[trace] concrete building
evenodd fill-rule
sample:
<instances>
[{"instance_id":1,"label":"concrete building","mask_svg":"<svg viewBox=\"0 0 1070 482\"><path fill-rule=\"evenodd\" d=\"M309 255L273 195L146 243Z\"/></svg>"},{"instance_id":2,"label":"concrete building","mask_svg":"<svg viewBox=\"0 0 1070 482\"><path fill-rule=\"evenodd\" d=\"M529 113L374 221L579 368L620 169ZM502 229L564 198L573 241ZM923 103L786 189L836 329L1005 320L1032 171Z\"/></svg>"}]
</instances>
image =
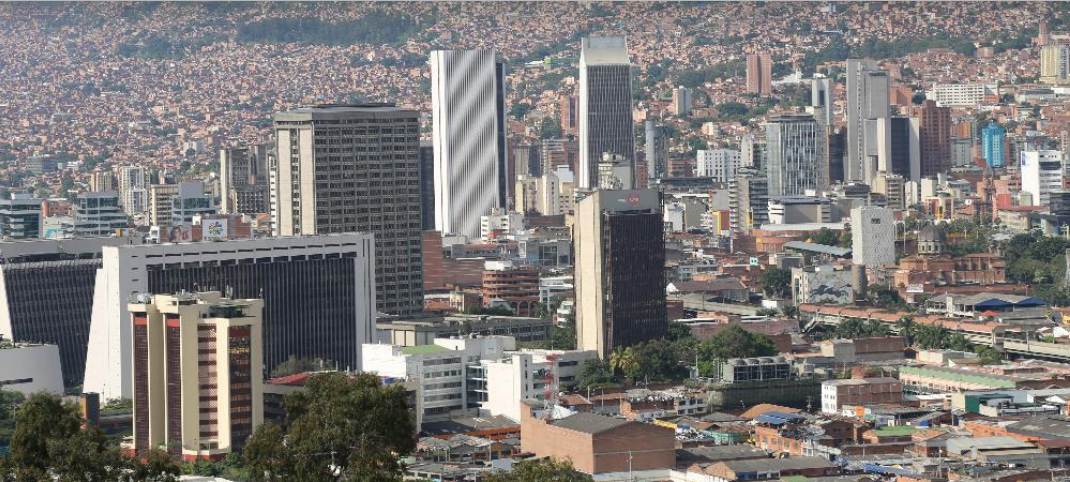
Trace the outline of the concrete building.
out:
<instances>
[{"instance_id":1,"label":"concrete building","mask_svg":"<svg viewBox=\"0 0 1070 482\"><path fill-rule=\"evenodd\" d=\"M811 82L811 105L814 109L815 115L820 121L826 125L834 125L834 92L832 89L831 79L824 77L815 77Z\"/></svg>"},{"instance_id":2,"label":"concrete building","mask_svg":"<svg viewBox=\"0 0 1070 482\"><path fill-rule=\"evenodd\" d=\"M60 356L58 347L54 345L47 345L16 343L11 343L9 339L0 339L0 388L6 391L13 391L18 392L28 397L39 392L45 392L55 395L64 395L64 387L60 364Z\"/></svg>"},{"instance_id":3,"label":"concrete building","mask_svg":"<svg viewBox=\"0 0 1070 482\"><path fill-rule=\"evenodd\" d=\"M149 204L148 175L144 167L131 165L121 166L118 170L118 180L120 204L124 212L131 216L142 213L147 212L150 208Z\"/></svg>"},{"instance_id":4,"label":"concrete building","mask_svg":"<svg viewBox=\"0 0 1070 482\"><path fill-rule=\"evenodd\" d=\"M113 191L104 191L102 192L88 192L78 195L73 204L73 224L70 232L76 237L92 237L111 236L115 234L117 230L129 228L129 219L119 206L119 195Z\"/></svg>"},{"instance_id":5,"label":"concrete building","mask_svg":"<svg viewBox=\"0 0 1070 482\"><path fill-rule=\"evenodd\" d=\"M726 183L731 179L735 177L736 170L740 167L741 159L741 155L739 151L727 149L716 149L712 150L698 150L696 155L697 161L696 176L701 177L708 177L712 178L713 182Z\"/></svg>"},{"instance_id":6,"label":"concrete building","mask_svg":"<svg viewBox=\"0 0 1070 482\"><path fill-rule=\"evenodd\" d=\"M940 173L945 173L949 172L952 162L950 138L951 130L951 111L949 107L938 106L934 100L927 100L919 107L915 108L915 115L919 122L918 137L920 145L920 177L912 175L908 178L913 181L917 181L922 177L933 177Z\"/></svg>"},{"instance_id":7,"label":"concrete building","mask_svg":"<svg viewBox=\"0 0 1070 482\"><path fill-rule=\"evenodd\" d=\"M820 303L832 305L848 305L855 302L855 293L851 270L837 269L832 265L823 265L806 268L792 268L792 298L796 305L807 303Z\"/></svg>"},{"instance_id":8,"label":"concrete building","mask_svg":"<svg viewBox=\"0 0 1070 482\"><path fill-rule=\"evenodd\" d=\"M984 102L986 95L987 88L984 84L974 83L966 83L944 84L938 83L933 85L932 97L939 106L952 107L956 106L965 107L975 106Z\"/></svg>"},{"instance_id":9,"label":"concrete building","mask_svg":"<svg viewBox=\"0 0 1070 482\"><path fill-rule=\"evenodd\" d=\"M764 137L758 137L748 134L741 137L740 146L740 166L760 170L765 169L766 165L767 151L767 143Z\"/></svg>"},{"instance_id":10,"label":"concrete building","mask_svg":"<svg viewBox=\"0 0 1070 482\"><path fill-rule=\"evenodd\" d=\"M692 97L690 89L684 86L680 86L672 90L672 98L671 111L677 116L681 117L690 115L692 104Z\"/></svg>"},{"instance_id":11,"label":"concrete building","mask_svg":"<svg viewBox=\"0 0 1070 482\"><path fill-rule=\"evenodd\" d=\"M524 214L515 212L508 212L500 208L492 208L487 214L480 216L479 238L485 241L491 241L497 239L505 239L514 236L524 229Z\"/></svg>"},{"instance_id":12,"label":"concrete building","mask_svg":"<svg viewBox=\"0 0 1070 482\"><path fill-rule=\"evenodd\" d=\"M888 174L880 171L874 179L872 192L885 195L885 207L898 211L905 210L910 204L908 201L906 191L907 180L897 174Z\"/></svg>"},{"instance_id":13,"label":"concrete building","mask_svg":"<svg viewBox=\"0 0 1070 482\"><path fill-rule=\"evenodd\" d=\"M1044 83L1056 84L1066 82L1070 74L1070 48L1066 45L1047 45L1040 48L1040 81Z\"/></svg>"},{"instance_id":14,"label":"concrete building","mask_svg":"<svg viewBox=\"0 0 1070 482\"><path fill-rule=\"evenodd\" d=\"M285 236L364 232L374 234L377 310L391 314L409 314L422 311L423 293L418 112L387 104L309 107L275 114L275 123L277 162L277 183L273 209L274 235ZM316 145L337 145L343 154L325 152ZM474 219L472 236L478 235L479 212ZM321 171L332 172L333 179L314 174Z\"/></svg>"},{"instance_id":15,"label":"concrete building","mask_svg":"<svg viewBox=\"0 0 1070 482\"><path fill-rule=\"evenodd\" d=\"M483 298L483 304L489 306L496 303L506 303L517 316L537 316L534 305L540 301L539 268L515 266L509 261L487 261L483 274L482 292Z\"/></svg>"},{"instance_id":16,"label":"concrete building","mask_svg":"<svg viewBox=\"0 0 1070 482\"><path fill-rule=\"evenodd\" d=\"M262 213L269 212L268 195L269 170L268 157L274 146L270 144L262 144L248 147L224 149L220 151L220 212L224 214L247 213ZM258 197L253 193L259 193Z\"/></svg>"},{"instance_id":17,"label":"concrete building","mask_svg":"<svg viewBox=\"0 0 1070 482\"><path fill-rule=\"evenodd\" d=\"M781 379L787 379L792 377L792 363L779 356L777 357L737 358L726 360L720 367L720 377L722 382L729 383L759 381Z\"/></svg>"},{"instance_id":18,"label":"concrete building","mask_svg":"<svg viewBox=\"0 0 1070 482\"><path fill-rule=\"evenodd\" d=\"M93 192L110 191L116 189L115 182L115 176L113 171L109 169L99 169L93 171L90 175L88 190Z\"/></svg>"},{"instance_id":19,"label":"concrete building","mask_svg":"<svg viewBox=\"0 0 1070 482\"><path fill-rule=\"evenodd\" d=\"M770 118L765 125L767 144L767 172L769 183L768 192L770 197L804 195L807 190L822 190L828 185L827 154L824 130L810 115L784 115Z\"/></svg>"},{"instance_id":20,"label":"concrete building","mask_svg":"<svg viewBox=\"0 0 1070 482\"><path fill-rule=\"evenodd\" d=\"M769 223L777 225L782 224L809 224L813 223L826 224L831 223L831 201L826 198L821 198L801 196L781 196L768 199L768 214Z\"/></svg>"},{"instance_id":21,"label":"concrete building","mask_svg":"<svg viewBox=\"0 0 1070 482\"><path fill-rule=\"evenodd\" d=\"M474 50L435 50L431 53L432 129L435 163L435 227L439 232L476 237L479 229L479 218L497 207L507 208L512 187L505 142L504 72L493 49Z\"/></svg>"},{"instance_id":22,"label":"concrete building","mask_svg":"<svg viewBox=\"0 0 1070 482\"><path fill-rule=\"evenodd\" d=\"M770 52L764 51L749 53L746 58L746 81L747 93L754 94L765 97L772 95L772 76L773 62Z\"/></svg>"},{"instance_id":23,"label":"concrete building","mask_svg":"<svg viewBox=\"0 0 1070 482\"><path fill-rule=\"evenodd\" d=\"M729 188L730 202L730 223L732 231L746 231L761 225L769 223L768 203L769 199L769 180L759 172L746 172L738 175L730 181Z\"/></svg>"},{"instance_id":24,"label":"concrete building","mask_svg":"<svg viewBox=\"0 0 1070 482\"><path fill-rule=\"evenodd\" d=\"M354 234L333 235L172 244L109 246L103 247L103 263L96 276L84 385L85 391L100 393L104 399L132 397L129 314L126 303L131 293L172 293L210 289L231 289L234 297L263 299L264 363L268 373L291 356L307 360L328 360L342 369L360 369L360 344L373 340L375 313L374 249L371 234Z\"/></svg>"},{"instance_id":25,"label":"concrete building","mask_svg":"<svg viewBox=\"0 0 1070 482\"><path fill-rule=\"evenodd\" d=\"M1002 127L995 123L989 123L982 131L982 140L981 153L989 167L996 168L1004 167L1007 163L1006 158L1007 155L1006 132Z\"/></svg>"},{"instance_id":26,"label":"concrete building","mask_svg":"<svg viewBox=\"0 0 1070 482\"><path fill-rule=\"evenodd\" d=\"M890 137L890 124L876 122L880 119L887 119L890 115L889 99L890 87L888 72L879 69L876 62L870 60L848 59L846 65L847 74L846 93L847 156L844 165L845 181L859 181L868 183L877 170L877 165L890 156L890 144L883 140Z\"/></svg>"},{"instance_id":27,"label":"concrete building","mask_svg":"<svg viewBox=\"0 0 1070 482\"><path fill-rule=\"evenodd\" d=\"M0 200L0 238L7 240L23 240L38 239L41 234L41 220L42 204L45 200L33 198L28 194L12 194L9 199Z\"/></svg>"},{"instance_id":28,"label":"concrete building","mask_svg":"<svg viewBox=\"0 0 1070 482\"><path fill-rule=\"evenodd\" d=\"M669 139L666 130L663 126L659 125L653 120L648 119L644 123L645 144L644 147L645 159L647 167L647 177L648 185L655 179L659 179L667 176L667 170L669 155Z\"/></svg>"},{"instance_id":29,"label":"concrete building","mask_svg":"<svg viewBox=\"0 0 1070 482\"><path fill-rule=\"evenodd\" d=\"M161 447L186 461L205 460L220 460L232 452L241 452L247 439L263 421L263 391L262 300L224 298L218 291L169 295L143 295L128 305L133 333L131 350L133 371L134 453L143 456L153 449Z\"/></svg>"},{"instance_id":30,"label":"concrete building","mask_svg":"<svg viewBox=\"0 0 1070 482\"><path fill-rule=\"evenodd\" d=\"M625 37L586 37L582 39L579 68L579 148L578 187L584 189L594 189L598 187L598 166L605 153L624 156L629 164L634 164L634 139L632 109L631 68Z\"/></svg>"},{"instance_id":31,"label":"concrete building","mask_svg":"<svg viewBox=\"0 0 1070 482\"><path fill-rule=\"evenodd\" d=\"M1063 161L1062 152L1057 150L1040 150L1020 152L1021 189L1023 193L1029 193L1033 206L1050 206L1050 196L1053 191L1063 188Z\"/></svg>"},{"instance_id":32,"label":"concrete building","mask_svg":"<svg viewBox=\"0 0 1070 482\"><path fill-rule=\"evenodd\" d=\"M877 268L895 264L896 260L895 251L895 227L893 213L891 209L869 206L864 206L851 209L851 225L853 260L854 264Z\"/></svg>"},{"instance_id":33,"label":"concrete building","mask_svg":"<svg viewBox=\"0 0 1070 482\"><path fill-rule=\"evenodd\" d=\"M664 265L663 221L657 191L651 190L597 191L579 204L574 226L575 266L578 348L595 351L606 360L614 348L630 346L645 341L663 337L667 329Z\"/></svg>"},{"instance_id":34,"label":"concrete building","mask_svg":"<svg viewBox=\"0 0 1070 482\"><path fill-rule=\"evenodd\" d=\"M951 148L952 166L957 167L970 166L974 164L974 138L951 138Z\"/></svg>"},{"instance_id":35,"label":"concrete building","mask_svg":"<svg viewBox=\"0 0 1070 482\"><path fill-rule=\"evenodd\" d=\"M889 377L881 377L877 378L861 378L830 380L822 381L822 392L821 396L822 412L828 414L838 414L845 405L868 405L901 404L903 400L903 385L899 380Z\"/></svg>"},{"instance_id":36,"label":"concrete building","mask_svg":"<svg viewBox=\"0 0 1070 482\"><path fill-rule=\"evenodd\" d=\"M149 187L149 216L151 224L155 226L168 225L172 223L171 215L173 206L172 200L178 195L179 189L179 184L154 184Z\"/></svg>"},{"instance_id":37,"label":"concrete building","mask_svg":"<svg viewBox=\"0 0 1070 482\"><path fill-rule=\"evenodd\" d=\"M521 408L521 451L534 454L538 457L552 457L571 460L577 470L589 474L620 474L619 477L640 476L649 471L654 472L663 479L666 470L676 466L674 429L613 418L586 412L581 412L562 418L550 418L534 412L542 404L524 403Z\"/></svg>"},{"instance_id":38,"label":"concrete building","mask_svg":"<svg viewBox=\"0 0 1070 482\"><path fill-rule=\"evenodd\" d=\"M487 315L452 314L445 316L422 316L413 318L379 319L376 323L376 342L404 346L414 346L434 344L436 339L442 338L461 337L467 335L488 336L509 336L522 343L542 342L550 339L552 322L546 319L530 317Z\"/></svg>"},{"instance_id":39,"label":"concrete building","mask_svg":"<svg viewBox=\"0 0 1070 482\"><path fill-rule=\"evenodd\" d=\"M593 351L534 350L524 350L517 352L509 352L499 359L483 359L469 368L468 372L474 379L469 386L469 393L473 393L480 402L481 412L494 416L505 416L517 421L521 420L521 400L530 400L543 402L552 401L564 387L574 384L580 368L586 360L598 358Z\"/></svg>"},{"instance_id":40,"label":"concrete building","mask_svg":"<svg viewBox=\"0 0 1070 482\"><path fill-rule=\"evenodd\" d=\"M561 129L564 135L570 135L574 136L578 134L579 130L578 123L579 114L578 99L576 95L562 94L559 98L558 103Z\"/></svg>"}]
</instances>

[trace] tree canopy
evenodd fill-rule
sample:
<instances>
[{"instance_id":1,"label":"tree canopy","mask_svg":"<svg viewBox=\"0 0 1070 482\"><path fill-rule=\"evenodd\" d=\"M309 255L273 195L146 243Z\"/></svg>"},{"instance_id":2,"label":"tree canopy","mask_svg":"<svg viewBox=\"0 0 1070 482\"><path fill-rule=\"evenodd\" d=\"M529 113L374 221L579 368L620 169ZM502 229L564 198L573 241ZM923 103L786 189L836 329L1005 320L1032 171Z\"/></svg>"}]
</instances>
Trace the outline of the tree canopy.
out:
<instances>
[{"instance_id":1,"label":"tree canopy","mask_svg":"<svg viewBox=\"0 0 1070 482\"><path fill-rule=\"evenodd\" d=\"M571 462L552 459L539 459L538 460L524 461L516 464L511 472L492 473L483 479L487 482L592 482L593 478L589 475L578 471L574 468Z\"/></svg>"}]
</instances>

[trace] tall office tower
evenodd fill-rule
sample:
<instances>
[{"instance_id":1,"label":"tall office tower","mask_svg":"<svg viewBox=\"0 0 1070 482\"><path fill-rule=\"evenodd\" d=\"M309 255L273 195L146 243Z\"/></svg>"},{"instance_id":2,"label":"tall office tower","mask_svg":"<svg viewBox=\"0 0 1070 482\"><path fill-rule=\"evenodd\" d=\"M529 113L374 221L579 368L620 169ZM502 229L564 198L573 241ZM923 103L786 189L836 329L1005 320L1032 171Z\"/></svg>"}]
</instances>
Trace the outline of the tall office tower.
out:
<instances>
[{"instance_id":1,"label":"tall office tower","mask_svg":"<svg viewBox=\"0 0 1070 482\"><path fill-rule=\"evenodd\" d=\"M553 173L547 173L538 179L536 190L536 207L539 212L544 215L551 216L562 214L562 205L561 198L563 189L561 179Z\"/></svg>"},{"instance_id":2,"label":"tall office tower","mask_svg":"<svg viewBox=\"0 0 1070 482\"><path fill-rule=\"evenodd\" d=\"M700 177L710 177L713 182L722 183L728 183L735 175L740 166L741 154L739 151L724 149L715 149L711 150L698 150L696 154L696 175Z\"/></svg>"},{"instance_id":3,"label":"tall office tower","mask_svg":"<svg viewBox=\"0 0 1070 482\"><path fill-rule=\"evenodd\" d=\"M669 156L669 139L665 128L652 120L646 120L644 123L644 137L645 141L644 145L647 179L652 180L666 177L667 173L667 167Z\"/></svg>"},{"instance_id":4,"label":"tall office tower","mask_svg":"<svg viewBox=\"0 0 1070 482\"><path fill-rule=\"evenodd\" d=\"M115 234L117 230L129 227L129 219L119 206L119 195L113 191L105 191L103 192L88 192L79 194L73 204L73 214L74 222L72 228L72 234L76 237L90 237L111 236Z\"/></svg>"},{"instance_id":5,"label":"tall office tower","mask_svg":"<svg viewBox=\"0 0 1070 482\"><path fill-rule=\"evenodd\" d=\"M479 235L479 219L493 208L508 206L499 196L502 183L508 179L507 167L499 163L505 156L499 150L499 130L498 113L503 109L499 104L498 71L493 50L436 50L431 53L433 124L433 137L435 164L436 229L443 233L464 235L474 239Z\"/></svg>"},{"instance_id":6,"label":"tall office tower","mask_svg":"<svg viewBox=\"0 0 1070 482\"><path fill-rule=\"evenodd\" d=\"M577 135L579 131L579 109L577 96L573 95L561 94L558 101L559 109L560 125L563 135Z\"/></svg>"},{"instance_id":7,"label":"tall office tower","mask_svg":"<svg viewBox=\"0 0 1070 482\"><path fill-rule=\"evenodd\" d=\"M918 182L922 176L922 146L920 140L920 124L919 119L901 116L893 116L886 120L891 123L890 134L890 157L887 165L881 167L880 172L899 175L905 179Z\"/></svg>"},{"instance_id":8,"label":"tall office tower","mask_svg":"<svg viewBox=\"0 0 1070 482\"><path fill-rule=\"evenodd\" d=\"M811 105L814 109L815 115L821 122L828 126L835 125L834 118L834 94L832 87L831 79L827 78L814 78L811 82Z\"/></svg>"},{"instance_id":9,"label":"tall office tower","mask_svg":"<svg viewBox=\"0 0 1070 482\"><path fill-rule=\"evenodd\" d=\"M870 206L862 206L851 209L851 225L853 264L862 265L872 268L879 268L896 263L895 248L895 224L892 209Z\"/></svg>"},{"instance_id":10,"label":"tall office tower","mask_svg":"<svg viewBox=\"0 0 1070 482\"><path fill-rule=\"evenodd\" d=\"M569 171L575 173L579 162L579 143L576 138L571 136L563 139L542 139L540 156L543 172L557 172L559 167L565 167Z\"/></svg>"},{"instance_id":11,"label":"tall office tower","mask_svg":"<svg viewBox=\"0 0 1070 482\"><path fill-rule=\"evenodd\" d=\"M1055 150L1041 150L1037 151L1024 151L1020 153L1021 191L1030 193L1033 206L1050 206L1050 196L1052 191L1061 189L1063 185L1063 157L1061 151Z\"/></svg>"},{"instance_id":12,"label":"tall office tower","mask_svg":"<svg viewBox=\"0 0 1070 482\"><path fill-rule=\"evenodd\" d=\"M732 231L747 231L753 228L769 222L768 199L768 180L763 173L755 169L743 168L729 183L730 226Z\"/></svg>"},{"instance_id":13,"label":"tall office tower","mask_svg":"<svg viewBox=\"0 0 1070 482\"><path fill-rule=\"evenodd\" d=\"M434 154L433 141L429 140L421 140L419 146L420 183L422 230L428 231L435 229L435 197Z\"/></svg>"},{"instance_id":14,"label":"tall office tower","mask_svg":"<svg viewBox=\"0 0 1070 482\"><path fill-rule=\"evenodd\" d=\"M890 153L887 149L890 145L887 141L889 134L890 123L877 123L877 119L886 119L890 116L889 99L890 85L887 71L879 70L876 62L868 60L847 59L847 70L846 98L847 155L844 166L844 175L845 181L869 182L877 170L877 164L885 163Z\"/></svg>"},{"instance_id":15,"label":"tall office tower","mask_svg":"<svg viewBox=\"0 0 1070 482\"><path fill-rule=\"evenodd\" d=\"M512 190L515 179L515 172L508 156L508 150L506 95L506 66L503 60L495 59L495 75L497 139L498 191L498 202L501 207L507 210L512 199Z\"/></svg>"},{"instance_id":16,"label":"tall office tower","mask_svg":"<svg viewBox=\"0 0 1070 482\"><path fill-rule=\"evenodd\" d=\"M770 52L757 52L749 53L746 58L747 93L756 94L762 96L768 96L772 94L772 72L773 64Z\"/></svg>"},{"instance_id":17,"label":"tall office tower","mask_svg":"<svg viewBox=\"0 0 1070 482\"><path fill-rule=\"evenodd\" d=\"M819 190L828 186L827 155L824 129L811 115L784 115L770 118L765 127L768 151L766 172L769 179L769 193L770 197L797 195L803 195L807 189Z\"/></svg>"},{"instance_id":18,"label":"tall office tower","mask_svg":"<svg viewBox=\"0 0 1070 482\"><path fill-rule=\"evenodd\" d=\"M1040 59L1040 81L1046 83L1057 83L1065 81L1070 77L1070 48L1066 45L1049 45L1041 48Z\"/></svg>"},{"instance_id":19,"label":"tall office tower","mask_svg":"<svg viewBox=\"0 0 1070 482\"><path fill-rule=\"evenodd\" d=\"M1005 157L1006 149L1006 132L1002 127L995 123L990 123L983 128L981 133L982 141L981 147L982 155L988 166L992 168L1001 168L1007 165Z\"/></svg>"},{"instance_id":20,"label":"tall office tower","mask_svg":"<svg viewBox=\"0 0 1070 482\"><path fill-rule=\"evenodd\" d=\"M188 462L200 460L220 460L232 452L241 452L247 439L263 421L263 389L262 300L224 298L217 292L168 294L143 294L128 304L133 335L130 351L133 355L133 444L132 451L141 456L158 447L166 447L171 454Z\"/></svg>"},{"instance_id":21,"label":"tall office tower","mask_svg":"<svg viewBox=\"0 0 1070 482\"><path fill-rule=\"evenodd\" d=\"M38 239L41 234L41 216L43 199L32 198L29 194L11 194L9 199L0 199L0 238L7 240L19 240Z\"/></svg>"},{"instance_id":22,"label":"tall office tower","mask_svg":"<svg viewBox=\"0 0 1070 482\"><path fill-rule=\"evenodd\" d=\"M132 216L149 210L148 187L148 174L143 167L129 165L120 167L118 171L120 204L124 212Z\"/></svg>"},{"instance_id":23,"label":"tall office tower","mask_svg":"<svg viewBox=\"0 0 1070 482\"><path fill-rule=\"evenodd\" d=\"M418 113L388 103L350 106L328 105L278 113L275 117L277 180L276 204L273 209L275 235L282 236L358 232L367 232L376 235L375 262L378 311L390 314L407 315L421 312L423 307L419 135ZM475 218L477 236L479 215ZM318 146L331 145L329 150Z\"/></svg>"},{"instance_id":24,"label":"tall office tower","mask_svg":"<svg viewBox=\"0 0 1070 482\"><path fill-rule=\"evenodd\" d=\"M905 184L907 180L902 176L898 174L890 174L883 172L879 172L875 178L872 192L885 195L885 207L894 210L900 211L907 208Z\"/></svg>"},{"instance_id":25,"label":"tall office tower","mask_svg":"<svg viewBox=\"0 0 1070 482\"><path fill-rule=\"evenodd\" d=\"M114 172L107 168L95 170L90 174L89 191L95 192L108 191L116 189Z\"/></svg>"},{"instance_id":26,"label":"tall office tower","mask_svg":"<svg viewBox=\"0 0 1070 482\"><path fill-rule=\"evenodd\" d=\"M619 191L603 190L592 194L579 203L574 231L575 261L575 278L578 348L584 350L595 350L601 359L607 359L615 348L626 347L665 336L667 329L663 232L664 228L658 191L654 190L631 190Z\"/></svg>"},{"instance_id":27,"label":"tall office tower","mask_svg":"<svg viewBox=\"0 0 1070 482\"><path fill-rule=\"evenodd\" d=\"M205 185L201 182L182 182L174 186L178 186L177 193L170 199L171 203L169 225L188 225L193 223L193 217L197 215L215 214L218 210L213 197L205 193Z\"/></svg>"},{"instance_id":28,"label":"tall office tower","mask_svg":"<svg viewBox=\"0 0 1070 482\"><path fill-rule=\"evenodd\" d=\"M250 192L252 186L268 186L268 166L267 159L271 148L270 144L262 144L250 147L225 149L220 151L220 212L226 214L267 212L266 205L258 206L238 206L237 202L241 197L249 198L240 194ZM251 210L258 207L265 210Z\"/></svg>"},{"instance_id":29,"label":"tall office tower","mask_svg":"<svg viewBox=\"0 0 1070 482\"><path fill-rule=\"evenodd\" d=\"M543 175L542 163L540 155L541 147L537 142L524 142L515 146L512 156L515 176L527 175L528 176L539 177Z\"/></svg>"},{"instance_id":30,"label":"tall office tower","mask_svg":"<svg viewBox=\"0 0 1070 482\"><path fill-rule=\"evenodd\" d=\"M684 86L680 86L672 90L672 100L671 109L672 113L678 116L686 116L690 114L692 107L692 97L690 89Z\"/></svg>"},{"instance_id":31,"label":"tall office tower","mask_svg":"<svg viewBox=\"0 0 1070 482\"><path fill-rule=\"evenodd\" d=\"M830 184L844 182L845 176L845 169L844 165L846 156L846 148L847 138L845 130L843 128L834 130L828 134L828 145L829 159L828 164L829 180Z\"/></svg>"},{"instance_id":32,"label":"tall office tower","mask_svg":"<svg viewBox=\"0 0 1070 482\"><path fill-rule=\"evenodd\" d=\"M93 300L94 279L101 262L101 246L125 244L129 239L117 238L42 240L31 243L16 241L0 243L0 307L0 337L17 342L54 344L58 346L65 387L81 386L84 374Z\"/></svg>"},{"instance_id":33,"label":"tall office tower","mask_svg":"<svg viewBox=\"0 0 1070 482\"><path fill-rule=\"evenodd\" d=\"M598 166L605 152L622 156L634 165L634 135L632 111L631 67L625 37L589 37L582 39L579 72L580 89L579 94L580 113L579 118L579 144L578 188L593 189L598 187Z\"/></svg>"},{"instance_id":34,"label":"tall office tower","mask_svg":"<svg viewBox=\"0 0 1070 482\"><path fill-rule=\"evenodd\" d=\"M149 187L149 208L150 220L153 226L170 225L171 223L172 199L179 194L179 186L176 184L154 184Z\"/></svg>"},{"instance_id":35,"label":"tall office tower","mask_svg":"<svg viewBox=\"0 0 1070 482\"><path fill-rule=\"evenodd\" d=\"M939 173L949 173L952 164L951 153L951 112L949 107L938 107L934 100L925 100L921 106L915 108L915 116L919 121L920 163L921 177L932 177ZM910 180L917 181L917 178L909 177Z\"/></svg>"},{"instance_id":36,"label":"tall office tower","mask_svg":"<svg viewBox=\"0 0 1070 482\"><path fill-rule=\"evenodd\" d=\"M360 370L360 345L374 339L375 303L375 271L378 267L371 233L348 233L322 236L283 237L195 243L107 246L103 248L103 263L96 276L83 391L100 393L105 399L132 397L131 336L128 297L133 293L176 293L184 291L225 290L237 298L263 299L263 338L265 371L270 377L275 367L291 358L322 361L337 369Z\"/></svg>"},{"instance_id":37,"label":"tall office tower","mask_svg":"<svg viewBox=\"0 0 1070 482\"><path fill-rule=\"evenodd\" d=\"M767 154L767 143L765 137L757 137L754 135L748 134L741 137L740 146L740 166L760 170L764 170L766 164Z\"/></svg>"}]
</instances>

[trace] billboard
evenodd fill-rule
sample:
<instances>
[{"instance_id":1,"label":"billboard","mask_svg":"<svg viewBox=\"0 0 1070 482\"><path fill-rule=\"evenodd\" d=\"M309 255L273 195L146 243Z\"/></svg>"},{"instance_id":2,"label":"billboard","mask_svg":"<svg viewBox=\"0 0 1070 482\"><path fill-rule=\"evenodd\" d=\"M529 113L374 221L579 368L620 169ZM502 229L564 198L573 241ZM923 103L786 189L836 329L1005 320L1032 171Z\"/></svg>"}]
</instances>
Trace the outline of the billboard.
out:
<instances>
[{"instance_id":1,"label":"billboard","mask_svg":"<svg viewBox=\"0 0 1070 482\"><path fill-rule=\"evenodd\" d=\"M204 241L220 241L228 239L228 221L225 217L221 219L211 219L202 221L202 236Z\"/></svg>"}]
</instances>

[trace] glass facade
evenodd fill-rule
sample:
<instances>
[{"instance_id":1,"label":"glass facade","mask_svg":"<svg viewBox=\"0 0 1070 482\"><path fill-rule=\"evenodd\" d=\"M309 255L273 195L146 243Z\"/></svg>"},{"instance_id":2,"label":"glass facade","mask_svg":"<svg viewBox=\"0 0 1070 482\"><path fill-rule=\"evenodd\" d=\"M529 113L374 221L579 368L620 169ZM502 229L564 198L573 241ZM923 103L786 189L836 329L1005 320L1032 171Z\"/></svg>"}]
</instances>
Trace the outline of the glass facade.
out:
<instances>
[{"instance_id":1,"label":"glass facade","mask_svg":"<svg viewBox=\"0 0 1070 482\"><path fill-rule=\"evenodd\" d=\"M614 212L604 213L603 230L605 292L607 297L604 318L611 325L606 329L607 347L626 347L650 340L664 338L667 331L667 317L665 291L665 252L663 238L663 220L660 212Z\"/></svg>"}]
</instances>

